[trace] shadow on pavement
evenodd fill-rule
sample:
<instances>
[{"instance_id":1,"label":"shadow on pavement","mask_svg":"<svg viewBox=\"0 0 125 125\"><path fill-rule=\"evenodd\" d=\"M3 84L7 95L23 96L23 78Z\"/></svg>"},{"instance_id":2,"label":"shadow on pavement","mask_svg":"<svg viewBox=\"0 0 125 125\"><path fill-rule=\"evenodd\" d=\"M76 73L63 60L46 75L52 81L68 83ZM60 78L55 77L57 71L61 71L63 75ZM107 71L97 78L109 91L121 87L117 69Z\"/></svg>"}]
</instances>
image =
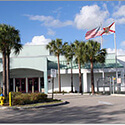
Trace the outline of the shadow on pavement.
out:
<instances>
[{"instance_id":1,"label":"shadow on pavement","mask_svg":"<svg viewBox=\"0 0 125 125\"><path fill-rule=\"evenodd\" d=\"M104 123L102 124L111 123L120 123L120 121L116 115L121 115L125 114L125 110L123 111L115 111L109 112L108 109L109 109L113 106L101 105L97 105L95 106L83 106L82 108L80 107L72 107L60 106L44 108L31 109L23 110L6 110L0 111L0 114L4 114L1 116L0 117L0 123L50 123L48 124L55 123L53 124L61 123L76 124L83 123L81 124L94 123ZM106 108L106 112L105 110Z\"/></svg>"}]
</instances>

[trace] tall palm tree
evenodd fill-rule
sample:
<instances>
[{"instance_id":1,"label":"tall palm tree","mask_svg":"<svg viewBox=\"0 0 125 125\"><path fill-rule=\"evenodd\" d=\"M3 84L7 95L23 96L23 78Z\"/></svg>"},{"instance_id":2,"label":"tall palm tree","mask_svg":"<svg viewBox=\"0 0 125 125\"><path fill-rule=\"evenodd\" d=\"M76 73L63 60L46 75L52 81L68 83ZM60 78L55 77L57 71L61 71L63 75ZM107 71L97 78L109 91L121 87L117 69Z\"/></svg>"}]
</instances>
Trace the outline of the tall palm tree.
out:
<instances>
[{"instance_id":1,"label":"tall palm tree","mask_svg":"<svg viewBox=\"0 0 125 125\"><path fill-rule=\"evenodd\" d=\"M16 54L20 54L19 53L22 48L22 46L20 42L19 30L17 30L13 27L12 26L8 26L8 35L7 36L8 38L6 46L6 62L7 74L6 78L7 86L7 96L9 94L10 88L9 90L10 80L10 58L11 50L15 50L14 51L15 56Z\"/></svg>"},{"instance_id":2,"label":"tall palm tree","mask_svg":"<svg viewBox=\"0 0 125 125\"><path fill-rule=\"evenodd\" d=\"M9 72L10 68L9 70L10 65L9 67L10 63L10 56L9 58L12 49L14 49L15 54L16 53L20 52L19 51L22 47L22 45L20 43L19 31L17 30L15 30L15 28L9 25L4 24L0 24L0 49L2 54L3 68L3 92L4 96L8 95L9 93L9 87L10 71Z\"/></svg>"},{"instance_id":3,"label":"tall palm tree","mask_svg":"<svg viewBox=\"0 0 125 125\"><path fill-rule=\"evenodd\" d=\"M69 45L68 43L64 43L64 47L63 50L64 52L63 53L65 57L66 58L68 63L70 62L71 64L71 92L73 92L73 78L72 67L72 63L73 57L75 54L74 50L75 48L74 44L72 43Z\"/></svg>"},{"instance_id":4,"label":"tall palm tree","mask_svg":"<svg viewBox=\"0 0 125 125\"><path fill-rule=\"evenodd\" d=\"M85 55L85 50L84 52L85 48L84 50L85 44L82 40L80 43L77 39L74 43L75 47L74 52L75 52L76 62L78 63L79 71L79 92L82 93L83 93L82 87L81 74L81 65L84 64L83 56Z\"/></svg>"},{"instance_id":5,"label":"tall palm tree","mask_svg":"<svg viewBox=\"0 0 125 125\"><path fill-rule=\"evenodd\" d=\"M59 88L59 92L61 92L61 84L60 73L60 69L59 58L60 54L64 53L63 52L62 47L63 49L62 40L63 39L55 39L57 40L52 40L51 42L46 45L46 49L49 49L50 53L52 53L57 57L58 63L58 82Z\"/></svg>"},{"instance_id":6,"label":"tall palm tree","mask_svg":"<svg viewBox=\"0 0 125 125\"><path fill-rule=\"evenodd\" d=\"M86 56L85 54L84 59L86 62L90 62L91 72L91 83L92 93L93 95L95 91L94 90L94 79L93 68L94 68L93 64L96 63L104 63L105 62L106 54L107 54L106 49L100 49L100 43L97 42L92 40L89 40L86 44L85 51L86 49Z\"/></svg>"},{"instance_id":7,"label":"tall palm tree","mask_svg":"<svg viewBox=\"0 0 125 125\"><path fill-rule=\"evenodd\" d=\"M6 42L7 28L8 30L7 25L3 24L0 24L0 52L2 53L2 57L3 69L3 95L6 96L7 95L6 86Z\"/></svg>"}]
</instances>

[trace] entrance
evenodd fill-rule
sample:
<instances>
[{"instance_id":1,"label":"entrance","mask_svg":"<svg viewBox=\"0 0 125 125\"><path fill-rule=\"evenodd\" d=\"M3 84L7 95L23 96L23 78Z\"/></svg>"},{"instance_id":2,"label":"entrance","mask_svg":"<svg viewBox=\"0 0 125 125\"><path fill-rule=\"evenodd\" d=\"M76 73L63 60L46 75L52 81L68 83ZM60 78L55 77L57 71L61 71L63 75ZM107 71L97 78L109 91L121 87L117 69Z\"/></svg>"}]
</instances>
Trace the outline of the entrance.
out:
<instances>
[{"instance_id":1,"label":"entrance","mask_svg":"<svg viewBox=\"0 0 125 125\"><path fill-rule=\"evenodd\" d=\"M25 78L16 78L15 81L15 91L18 92L26 92L26 82Z\"/></svg>"},{"instance_id":2,"label":"entrance","mask_svg":"<svg viewBox=\"0 0 125 125\"><path fill-rule=\"evenodd\" d=\"M31 93L35 92L39 92L38 79L39 78L29 78L28 81L28 92L33 92Z\"/></svg>"}]
</instances>

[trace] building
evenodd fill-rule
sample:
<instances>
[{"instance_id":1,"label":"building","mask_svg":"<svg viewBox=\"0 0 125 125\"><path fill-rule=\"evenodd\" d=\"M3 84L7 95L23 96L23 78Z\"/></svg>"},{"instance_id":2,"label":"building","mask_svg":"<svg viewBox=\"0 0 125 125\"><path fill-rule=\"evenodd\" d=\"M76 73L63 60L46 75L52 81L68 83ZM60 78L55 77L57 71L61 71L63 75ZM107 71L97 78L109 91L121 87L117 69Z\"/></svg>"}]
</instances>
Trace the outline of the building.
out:
<instances>
[{"instance_id":1,"label":"building","mask_svg":"<svg viewBox=\"0 0 125 125\"><path fill-rule=\"evenodd\" d=\"M10 57L10 85L10 91L23 92L27 93L30 92L43 92L47 93L52 91L52 81L50 75L50 70L53 69L58 69L57 66L57 58L49 53L49 50L47 50L45 45L24 45L19 55L15 55L12 53ZM115 58L114 54L108 54L107 56L105 65L103 66L99 64L95 64L94 67L94 74L95 90L97 90L96 86L97 80L98 78L110 76L115 76L116 70L115 66L116 66L115 62ZM71 74L70 67L70 63L68 64L64 56L60 56L60 66L61 72L60 70L61 76L61 90L63 91L67 91L67 92L71 91L70 78ZM91 65L87 64L84 66L82 66L82 71L81 69L82 76L83 92L89 92L91 91L90 70L90 66ZM73 61L73 90L79 92L79 74L78 65ZM123 56L119 56L118 59L118 64L117 69L119 76L124 77L125 65L125 59ZM2 87L2 55L0 55L1 59L0 64L0 81ZM58 91L58 78L57 76L54 80L54 91Z\"/></svg>"}]
</instances>

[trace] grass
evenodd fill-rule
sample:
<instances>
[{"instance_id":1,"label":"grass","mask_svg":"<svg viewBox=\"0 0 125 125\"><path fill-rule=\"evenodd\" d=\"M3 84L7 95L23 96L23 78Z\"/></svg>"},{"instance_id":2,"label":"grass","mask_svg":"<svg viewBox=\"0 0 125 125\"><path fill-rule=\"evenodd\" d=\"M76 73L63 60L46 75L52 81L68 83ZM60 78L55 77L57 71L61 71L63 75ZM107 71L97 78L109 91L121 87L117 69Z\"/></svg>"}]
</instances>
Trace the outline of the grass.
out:
<instances>
[{"instance_id":1,"label":"grass","mask_svg":"<svg viewBox=\"0 0 125 125\"><path fill-rule=\"evenodd\" d=\"M39 103L30 104L22 105L18 105L12 107L33 107L46 105L54 104L64 102L60 100L58 101L49 102Z\"/></svg>"}]
</instances>

